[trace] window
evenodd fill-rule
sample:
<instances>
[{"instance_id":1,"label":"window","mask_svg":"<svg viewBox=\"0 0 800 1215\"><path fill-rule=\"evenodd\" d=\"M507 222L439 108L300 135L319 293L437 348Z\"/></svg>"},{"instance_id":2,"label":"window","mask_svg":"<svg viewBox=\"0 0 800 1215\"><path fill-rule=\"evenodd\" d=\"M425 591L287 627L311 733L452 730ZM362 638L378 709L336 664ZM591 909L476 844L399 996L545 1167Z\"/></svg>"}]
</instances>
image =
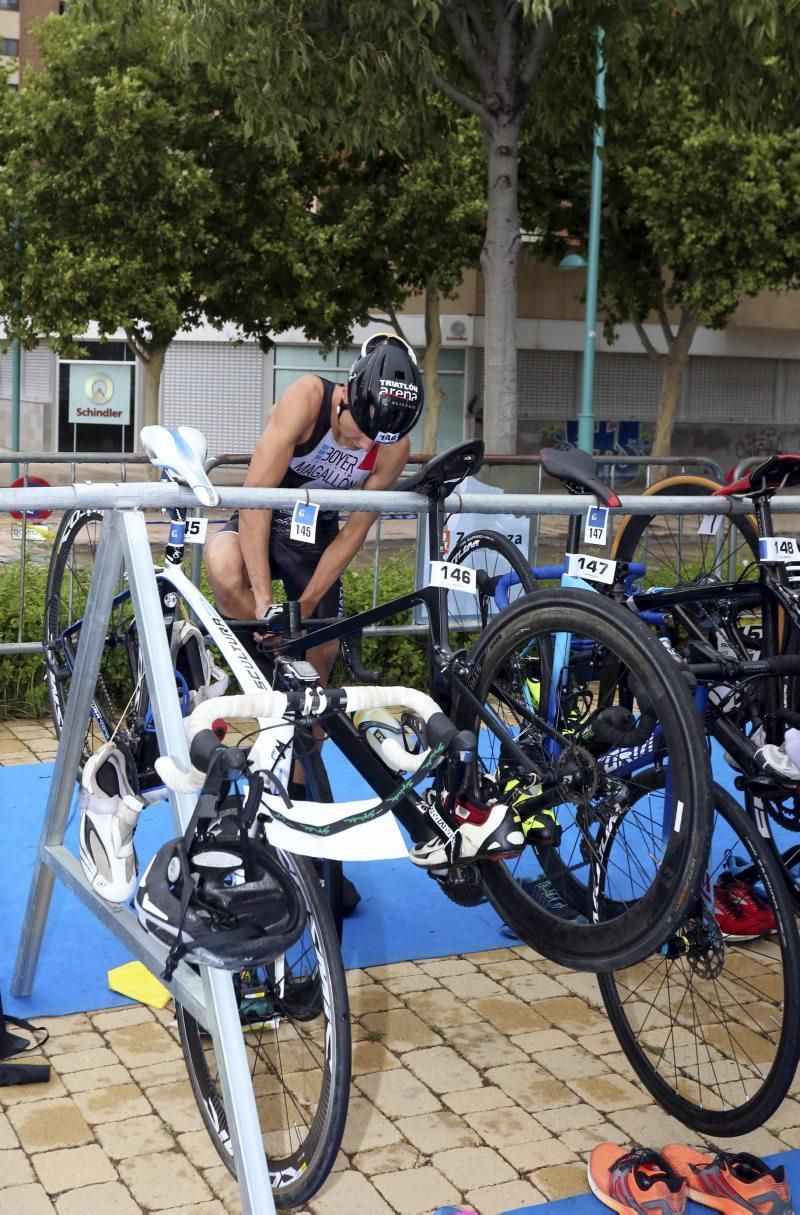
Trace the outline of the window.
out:
<instances>
[{"instance_id":1,"label":"window","mask_svg":"<svg viewBox=\"0 0 800 1215\"><path fill-rule=\"evenodd\" d=\"M0 0L0 10L13 11L19 11L19 0Z\"/></svg>"},{"instance_id":2,"label":"window","mask_svg":"<svg viewBox=\"0 0 800 1215\"><path fill-rule=\"evenodd\" d=\"M18 57L19 53L19 39L3 38L0 41L0 55Z\"/></svg>"}]
</instances>

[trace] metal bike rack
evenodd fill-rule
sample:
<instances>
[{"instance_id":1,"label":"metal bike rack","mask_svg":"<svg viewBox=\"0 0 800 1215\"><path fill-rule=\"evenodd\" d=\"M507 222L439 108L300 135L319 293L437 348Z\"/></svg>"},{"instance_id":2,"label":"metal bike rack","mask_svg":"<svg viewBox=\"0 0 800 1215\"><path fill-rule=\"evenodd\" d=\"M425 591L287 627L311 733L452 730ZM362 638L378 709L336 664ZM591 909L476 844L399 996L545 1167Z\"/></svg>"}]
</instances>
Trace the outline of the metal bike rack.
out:
<instances>
[{"instance_id":1,"label":"metal bike rack","mask_svg":"<svg viewBox=\"0 0 800 1215\"><path fill-rule=\"evenodd\" d=\"M196 498L186 490L164 484L74 485L54 488L0 489L0 510L99 508L106 510L84 617L83 627L41 833L11 988L15 997L29 996L37 967L55 879L59 878L149 969L161 973L168 950L142 929L132 909L107 903L88 884L79 861L64 843L88 717L120 571L124 562L140 632L142 652L161 752L188 766L187 747L143 513L144 507L196 506ZM275 1210L265 1152L231 977L223 971L201 967L199 975L182 961L167 984L172 994L209 1032L213 1040L245 1215L274 1215ZM582 513L596 502L592 495L454 495L445 503L448 512L516 513L525 515ZM323 508L425 513L430 505L425 497L414 493L319 490L313 495ZM728 499L629 496L615 513L650 514L746 514L749 504ZM221 508L291 506L297 500L297 490L221 489ZM169 793L177 833L185 830L195 806L193 795ZM800 511L800 497L785 497L774 502L776 512Z\"/></svg>"},{"instance_id":2,"label":"metal bike rack","mask_svg":"<svg viewBox=\"0 0 800 1215\"><path fill-rule=\"evenodd\" d=\"M110 905L91 889L76 858L63 844L84 737L83 725L88 717L119 574L124 558L136 616L140 623L141 645L160 749L188 767L189 756L143 515L140 511L108 511L103 524L70 691L11 988L16 997L30 994L40 951L55 878L59 877L84 903L147 967L161 973L168 950L142 929L132 909ZM202 966L199 977L183 962L167 985L175 997L212 1035L243 1207L244 1215L274 1215L275 1207L231 974ZM178 833L184 833L197 800L190 794L169 794Z\"/></svg>"}]
</instances>

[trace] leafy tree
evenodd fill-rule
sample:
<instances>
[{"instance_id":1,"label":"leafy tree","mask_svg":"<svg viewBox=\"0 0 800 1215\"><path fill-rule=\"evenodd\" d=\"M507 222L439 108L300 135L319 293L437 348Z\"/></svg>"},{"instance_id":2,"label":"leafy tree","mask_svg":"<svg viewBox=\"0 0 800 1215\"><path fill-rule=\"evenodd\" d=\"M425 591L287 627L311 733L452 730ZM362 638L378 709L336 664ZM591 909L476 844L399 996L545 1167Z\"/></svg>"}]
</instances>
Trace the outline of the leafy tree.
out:
<instances>
[{"instance_id":1,"label":"leafy tree","mask_svg":"<svg viewBox=\"0 0 800 1215\"><path fill-rule=\"evenodd\" d=\"M313 156L278 157L265 143L246 138L230 92L220 81L212 83L199 59L177 74L170 50L185 21L176 13L166 25L164 11L141 5L120 39L117 20L126 5L108 0L102 17L90 21L79 5L41 27L40 40L44 68L20 94L3 94L0 145L0 312L9 334L32 346L42 335L54 335L58 350L75 351L74 337L93 319L106 334L121 325L147 372L145 421L157 419L158 384L166 350L175 334L204 318L216 325L232 321L267 346L270 332L301 324L311 339L346 341L353 317L366 316L370 298L359 294L363 278L354 274L342 290L340 253L312 210L321 161Z\"/></svg>"},{"instance_id":2,"label":"leafy tree","mask_svg":"<svg viewBox=\"0 0 800 1215\"><path fill-rule=\"evenodd\" d=\"M486 231L481 257L486 289L485 434L490 450L513 451L516 443L516 287L521 245L518 203L519 147L524 124L534 122L542 139L559 135L566 116L568 124L594 79L594 30L602 23L619 64L628 66L618 76L624 92L636 90L639 63L660 64L665 76L673 58L667 45L671 28L695 23L705 32L712 28L716 39L682 42L680 63L691 68L701 90L721 96L724 109L741 113L751 107L755 98L739 95L739 79L765 60L764 47L787 35L794 63L800 54L796 32L798 0L728 0L712 6L700 0L594 0L578 5L569 0L389 0L378 6L367 0L179 0L197 17L197 31L208 55L234 84L249 123L288 144L314 126L340 145L361 151L379 147L399 149L407 156L426 139L429 116L426 87L429 83L480 122L486 149ZM761 89L771 91L773 83L767 71ZM559 45L568 30L572 36L569 46Z\"/></svg>"},{"instance_id":3,"label":"leafy tree","mask_svg":"<svg viewBox=\"0 0 800 1215\"><path fill-rule=\"evenodd\" d=\"M440 406L444 395L438 383L437 366L441 345L440 300L453 296L461 281L464 269L477 264L483 239L485 208L480 170L482 152L479 129L472 118L454 121L440 102L439 128L430 146L412 161L386 153L360 159L353 156L340 156L325 175L318 197L319 218L342 254L357 265L363 281L361 292L372 299L371 320L386 320L403 337L407 337L397 313L410 294L424 295L426 340L423 363L426 403L422 432L415 444L427 453L436 450Z\"/></svg>"},{"instance_id":4,"label":"leafy tree","mask_svg":"<svg viewBox=\"0 0 800 1215\"><path fill-rule=\"evenodd\" d=\"M624 321L634 324L646 352L664 371L653 453L669 455L683 375L697 327L724 328L741 299L767 289L784 290L800 282L800 237L796 223L796 201L800 187L800 138L794 120L798 97L792 47L784 54L787 30L760 26L761 39L754 39L752 27L732 28L727 0L670 14L654 6L645 34L655 53L632 63L611 57L599 290L609 339ZM523 210L546 216L546 251L563 253L565 238L584 241L588 219L590 125L587 121L582 145L575 126L551 152L547 180L523 183ZM707 71L726 56L737 76L729 91L711 89ZM654 343L643 326L649 314L658 316L662 338Z\"/></svg>"}]
</instances>

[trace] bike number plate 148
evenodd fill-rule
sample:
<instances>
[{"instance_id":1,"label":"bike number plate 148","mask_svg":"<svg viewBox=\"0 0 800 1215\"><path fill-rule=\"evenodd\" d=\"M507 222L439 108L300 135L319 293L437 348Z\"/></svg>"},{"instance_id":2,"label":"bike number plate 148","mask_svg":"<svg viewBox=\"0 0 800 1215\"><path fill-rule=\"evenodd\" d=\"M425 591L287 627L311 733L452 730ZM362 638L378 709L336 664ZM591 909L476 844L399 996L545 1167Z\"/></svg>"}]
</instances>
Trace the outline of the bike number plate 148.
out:
<instances>
[{"instance_id":1,"label":"bike number plate 148","mask_svg":"<svg viewBox=\"0 0 800 1215\"><path fill-rule=\"evenodd\" d=\"M800 547L795 539L787 537L759 537L759 558L766 563L782 563L800 559Z\"/></svg>"},{"instance_id":2,"label":"bike number plate 148","mask_svg":"<svg viewBox=\"0 0 800 1215\"><path fill-rule=\"evenodd\" d=\"M473 568L456 563L441 561L430 561L431 572L429 585L451 589L478 595L477 578L477 570Z\"/></svg>"},{"instance_id":3,"label":"bike number plate 148","mask_svg":"<svg viewBox=\"0 0 800 1215\"><path fill-rule=\"evenodd\" d=\"M567 554L566 571L569 576L582 578L587 581L611 585L614 581L616 568L616 561L581 553Z\"/></svg>"}]
</instances>

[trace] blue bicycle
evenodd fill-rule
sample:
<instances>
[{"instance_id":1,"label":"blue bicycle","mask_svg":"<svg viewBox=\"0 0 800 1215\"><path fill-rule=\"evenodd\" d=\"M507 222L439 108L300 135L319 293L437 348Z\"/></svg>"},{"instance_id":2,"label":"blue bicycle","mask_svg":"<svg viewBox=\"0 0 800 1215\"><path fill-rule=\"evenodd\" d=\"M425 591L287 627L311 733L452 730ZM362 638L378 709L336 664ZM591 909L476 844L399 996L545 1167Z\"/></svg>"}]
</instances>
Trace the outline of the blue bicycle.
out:
<instances>
[{"instance_id":1,"label":"blue bicycle","mask_svg":"<svg viewBox=\"0 0 800 1215\"><path fill-rule=\"evenodd\" d=\"M706 725L715 776L709 857L699 891L684 905L678 926L645 961L598 976L600 992L612 1026L636 1074L664 1108L697 1131L724 1136L743 1134L764 1123L783 1100L792 1082L800 1052L800 944L790 895L762 798L790 797L796 788L764 768L751 724L744 728L742 689L775 677L800 673L800 660L789 656L760 658L751 636L740 652L720 653L721 631L709 636L708 621L720 615L720 587L705 580L683 592L640 592L645 565L582 551L581 516L571 515L564 560L532 569L504 546L481 578L485 594L493 599L483 616L497 613L543 582L559 580L562 587L596 591L598 614L610 597L626 603L661 636L665 653L677 665L674 600L682 598L704 603L704 628L690 637L690 621L683 619L681 654L692 661L680 668L691 683L696 710ZM644 798L646 789L670 801L671 770L661 756L657 706L649 708L640 688L633 688L639 702L626 715L624 694L602 728L604 746L616 739L616 750L607 751L602 762L627 756L627 770ZM581 682L576 676L589 657L583 639L565 630L563 621L554 623L552 671L546 684L521 652L517 692L528 714L544 713L548 721ZM542 451L543 467L573 493L594 493L602 506L617 505L616 494L599 480L593 458L582 452ZM565 854L563 847L547 854L543 868L568 917L586 908L587 885L580 855ZM623 815L607 837L611 847L615 831L627 832L626 857L636 854L637 815ZM476 542L468 535L460 542L467 562L494 552L488 532ZM573 696L569 712L586 748L586 705ZM668 825L661 821L639 835L640 856ZM614 683L613 663L599 676L599 690ZM606 883L600 894L617 898L624 884L617 873L613 892ZM550 752L568 752L569 744L550 737ZM745 813L734 794L748 784ZM736 591L743 603L748 594L747 582ZM458 545L449 559L459 561Z\"/></svg>"}]
</instances>

